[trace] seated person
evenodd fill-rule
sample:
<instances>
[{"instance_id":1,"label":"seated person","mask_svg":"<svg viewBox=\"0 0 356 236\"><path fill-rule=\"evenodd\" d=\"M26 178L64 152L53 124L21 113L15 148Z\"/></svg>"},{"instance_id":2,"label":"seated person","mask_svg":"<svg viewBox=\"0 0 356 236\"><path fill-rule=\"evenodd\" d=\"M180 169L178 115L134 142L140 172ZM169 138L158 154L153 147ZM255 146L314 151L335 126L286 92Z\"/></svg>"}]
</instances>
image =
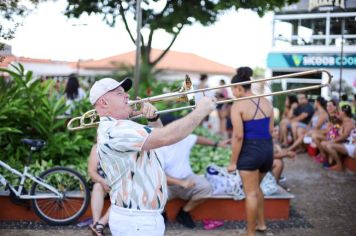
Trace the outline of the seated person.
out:
<instances>
[{"instance_id":1,"label":"seated person","mask_svg":"<svg viewBox=\"0 0 356 236\"><path fill-rule=\"evenodd\" d=\"M331 141L338 137L339 137L340 130L342 122L338 115L334 115L329 117L329 122L327 126L326 133L327 134L325 134L321 132L313 132L312 135L312 140L316 145L319 151L319 154L312 158L317 162L322 163L324 167L327 167L332 164L332 160L331 156L327 161L326 155L326 151L324 147L324 146L320 144L324 141Z\"/></svg>"},{"instance_id":2,"label":"seated person","mask_svg":"<svg viewBox=\"0 0 356 236\"><path fill-rule=\"evenodd\" d=\"M334 160L336 164L328 168L329 170L342 171L343 169L342 163L341 161L340 154L350 154L353 158L354 152L354 134L353 134L355 127L355 122L352 118L352 111L350 105L344 105L341 109L340 113L340 117L342 121L340 136L331 141L326 141L322 142L322 145L326 151L326 154Z\"/></svg>"},{"instance_id":3,"label":"seated person","mask_svg":"<svg viewBox=\"0 0 356 236\"><path fill-rule=\"evenodd\" d=\"M308 101L305 94L298 94L297 98L298 98L298 105L297 107L294 103L292 107L294 116L291 120L290 127L292 131L292 134L294 142L292 146L288 149L291 150L295 150L301 144L295 143L295 142L301 138L302 140L306 132L307 126L311 119L314 113L314 109L313 108Z\"/></svg>"},{"instance_id":4,"label":"seated person","mask_svg":"<svg viewBox=\"0 0 356 236\"><path fill-rule=\"evenodd\" d=\"M327 126L328 118L328 114L326 110L326 102L324 98L319 96L316 100L314 104L314 107L315 111L308 125L305 129L298 128L300 132L305 133L307 134L303 135L299 135L297 139L294 142L289 148L289 150L294 150L300 145L304 142L303 141L309 141L304 143L308 144L311 143L311 138L306 139L306 137L311 137L313 133L318 133L322 131L326 130Z\"/></svg>"},{"instance_id":5,"label":"seated person","mask_svg":"<svg viewBox=\"0 0 356 236\"><path fill-rule=\"evenodd\" d=\"M195 225L189 213L192 210L206 199L210 197L212 193L212 188L209 182L204 177L194 174L191 168L189 159L191 148L196 144L224 147L226 146L227 141L220 142L216 142L204 137L193 135L189 135L189 136L175 144L156 149L157 156L162 156L164 170L167 176L168 190L168 198L171 199L178 198L188 200L187 204L182 208L180 210L176 217L177 221L186 227L194 229Z\"/></svg>"},{"instance_id":6,"label":"seated person","mask_svg":"<svg viewBox=\"0 0 356 236\"><path fill-rule=\"evenodd\" d=\"M282 149L278 141L279 134L279 130L278 127L275 127L273 131L273 143L274 153L273 160L272 173L278 184L280 179L284 168L284 164L283 159L287 157L290 158L295 158L296 154L294 151L289 151L285 149Z\"/></svg>"},{"instance_id":7,"label":"seated person","mask_svg":"<svg viewBox=\"0 0 356 236\"><path fill-rule=\"evenodd\" d=\"M298 105L298 101L296 96L294 95L288 95L285 100L285 109L282 115L281 120L279 126L280 129L279 134L279 141L285 146L289 145L288 144L288 124L290 124L291 120L293 117L293 111L292 106L294 106L293 107ZM294 104L296 104L296 105L292 105Z\"/></svg>"},{"instance_id":8,"label":"seated person","mask_svg":"<svg viewBox=\"0 0 356 236\"><path fill-rule=\"evenodd\" d=\"M107 194L110 190L110 188L105 180L105 174L101 168L98 157L96 151L96 144L92 147L88 162L88 174L93 182L93 188L91 196L91 208L93 220L93 224L90 227L94 234L98 236L102 236L104 231L105 226L108 224L109 218L109 208L103 217L101 216L104 204L104 199Z\"/></svg>"}]
</instances>

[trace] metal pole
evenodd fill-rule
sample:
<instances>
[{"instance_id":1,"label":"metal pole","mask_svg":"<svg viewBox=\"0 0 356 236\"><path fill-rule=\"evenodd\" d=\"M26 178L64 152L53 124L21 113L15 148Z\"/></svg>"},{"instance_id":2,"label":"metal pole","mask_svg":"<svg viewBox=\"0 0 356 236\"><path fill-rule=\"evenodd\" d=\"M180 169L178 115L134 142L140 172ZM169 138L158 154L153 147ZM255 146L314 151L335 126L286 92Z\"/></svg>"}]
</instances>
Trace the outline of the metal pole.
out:
<instances>
[{"instance_id":1,"label":"metal pole","mask_svg":"<svg viewBox=\"0 0 356 236\"><path fill-rule=\"evenodd\" d=\"M339 89L339 100L341 100L341 93L342 83L343 61L344 54L343 50L344 42L344 34L345 22L344 18L342 18L341 33L342 38L341 39L341 51L340 55L341 59L340 68Z\"/></svg>"},{"instance_id":2,"label":"metal pole","mask_svg":"<svg viewBox=\"0 0 356 236\"><path fill-rule=\"evenodd\" d=\"M136 11L137 27L136 46L136 58L135 62L134 81L134 97L136 98L138 94L138 89L140 78L140 66L141 46L141 31L142 19L141 4L141 0L137 0Z\"/></svg>"}]
</instances>

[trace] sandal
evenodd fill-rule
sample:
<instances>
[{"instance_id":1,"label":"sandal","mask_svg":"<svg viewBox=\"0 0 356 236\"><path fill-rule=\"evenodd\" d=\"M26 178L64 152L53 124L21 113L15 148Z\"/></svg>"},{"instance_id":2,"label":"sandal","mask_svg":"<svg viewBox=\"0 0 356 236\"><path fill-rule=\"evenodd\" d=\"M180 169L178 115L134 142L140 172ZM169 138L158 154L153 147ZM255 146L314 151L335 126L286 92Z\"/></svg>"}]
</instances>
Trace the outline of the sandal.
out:
<instances>
[{"instance_id":1,"label":"sandal","mask_svg":"<svg viewBox=\"0 0 356 236\"><path fill-rule=\"evenodd\" d=\"M256 232L265 233L267 231L267 227L263 229L257 228L256 227Z\"/></svg>"},{"instance_id":2,"label":"sandal","mask_svg":"<svg viewBox=\"0 0 356 236\"><path fill-rule=\"evenodd\" d=\"M220 227L224 225L224 222L223 221L213 220L203 220L204 228L206 230L212 230L216 228Z\"/></svg>"},{"instance_id":3,"label":"sandal","mask_svg":"<svg viewBox=\"0 0 356 236\"><path fill-rule=\"evenodd\" d=\"M93 226L92 224L89 226L92 231L93 235L100 236L104 236L104 231L105 225L98 222L96 222Z\"/></svg>"}]
</instances>

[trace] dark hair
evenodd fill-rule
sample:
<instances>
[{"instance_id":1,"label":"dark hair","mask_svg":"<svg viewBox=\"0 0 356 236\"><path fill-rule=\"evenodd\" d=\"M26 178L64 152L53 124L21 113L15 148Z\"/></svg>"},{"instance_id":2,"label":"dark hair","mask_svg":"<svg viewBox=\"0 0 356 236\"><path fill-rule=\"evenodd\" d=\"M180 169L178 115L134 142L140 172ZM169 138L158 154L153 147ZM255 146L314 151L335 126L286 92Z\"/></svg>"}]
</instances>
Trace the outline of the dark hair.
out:
<instances>
[{"instance_id":1,"label":"dark hair","mask_svg":"<svg viewBox=\"0 0 356 236\"><path fill-rule=\"evenodd\" d=\"M326 111L326 106L327 102L326 101L323 97L319 96L318 96L316 100L316 102L318 102L322 108Z\"/></svg>"},{"instance_id":2,"label":"dark hair","mask_svg":"<svg viewBox=\"0 0 356 236\"><path fill-rule=\"evenodd\" d=\"M231 83L237 83L249 81L251 80L251 76L253 75L253 70L249 67L241 67L237 69L237 74L232 78ZM246 84L241 86L246 90L250 90L251 88L251 84Z\"/></svg>"},{"instance_id":3,"label":"dark hair","mask_svg":"<svg viewBox=\"0 0 356 236\"><path fill-rule=\"evenodd\" d=\"M347 116L350 118L352 118L352 113L351 106L349 105L343 105L341 108L341 109L346 115Z\"/></svg>"},{"instance_id":4,"label":"dark hair","mask_svg":"<svg viewBox=\"0 0 356 236\"><path fill-rule=\"evenodd\" d=\"M225 85L225 83L226 85L225 80L221 79L220 82L221 84Z\"/></svg>"},{"instance_id":5,"label":"dark hair","mask_svg":"<svg viewBox=\"0 0 356 236\"><path fill-rule=\"evenodd\" d=\"M66 86L65 91L67 98L74 100L78 95L79 83L77 78L75 74L70 74Z\"/></svg>"},{"instance_id":6,"label":"dark hair","mask_svg":"<svg viewBox=\"0 0 356 236\"><path fill-rule=\"evenodd\" d=\"M341 97L341 100L344 101L348 101L348 97L347 94L343 94Z\"/></svg>"},{"instance_id":7,"label":"dark hair","mask_svg":"<svg viewBox=\"0 0 356 236\"><path fill-rule=\"evenodd\" d=\"M337 106L337 104L335 100L332 99L327 102L331 102L336 108Z\"/></svg>"},{"instance_id":8,"label":"dark hair","mask_svg":"<svg viewBox=\"0 0 356 236\"><path fill-rule=\"evenodd\" d=\"M207 80L208 77L207 74L201 74L200 77L200 81L204 81Z\"/></svg>"},{"instance_id":9,"label":"dark hair","mask_svg":"<svg viewBox=\"0 0 356 236\"><path fill-rule=\"evenodd\" d=\"M290 106L294 103L298 103L298 101L296 95L292 94L290 95L287 96L287 97L289 101Z\"/></svg>"}]
</instances>

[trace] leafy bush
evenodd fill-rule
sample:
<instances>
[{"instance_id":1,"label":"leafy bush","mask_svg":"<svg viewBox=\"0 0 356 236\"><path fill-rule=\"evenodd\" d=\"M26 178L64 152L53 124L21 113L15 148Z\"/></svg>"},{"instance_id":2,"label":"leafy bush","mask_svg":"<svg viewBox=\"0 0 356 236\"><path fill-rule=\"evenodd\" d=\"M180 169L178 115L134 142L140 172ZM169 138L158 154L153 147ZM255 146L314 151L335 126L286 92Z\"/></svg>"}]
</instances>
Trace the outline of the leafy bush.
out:
<instances>
[{"instance_id":1,"label":"leafy bush","mask_svg":"<svg viewBox=\"0 0 356 236\"><path fill-rule=\"evenodd\" d=\"M198 174L204 174L207 166L211 163L214 163L218 165L223 167L228 165L231 155L231 148L217 148L214 152L214 148L209 146L195 145L192 149L190 159L191 165L194 172ZM211 139L215 141L220 140L220 137L211 133L207 128L199 127L193 132L197 135L203 136Z\"/></svg>"},{"instance_id":2,"label":"leafy bush","mask_svg":"<svg viewBox=\"0 0 356 236\"><path fill-rule=\"evenodd\" d=\"M51 80L43 81L33 78L32 72L26 71L20 64L11 70L0 68L0 72L7 73L11 79L0 78L0 120L1 124L0 131L0 156L2 160L14 168L22 170L24 164L27 160L29 149L26 145L20 142L21 138L34 138L46 140L47 144L40 153L35 153L30 168L32 173L36 175L54 166L66 166L75 169L85 176L87 176L87 156L89 155L91 146L95 141L96 129L89 129L73 132L69 132L66 127L67 119L59 118L67 109L64 98L58 99L58 95L52 92L55 91L55 82ZM214 152L212 147L196 145L192 150L191 155L191 162L193 169L196 173L203 173L207 165L212 162L222 166L226 166L230 157L230 149L217 148ZM177 91L181 86L180 82L169 83L160 81L155 81L150 84L151 96L158 95L171 91ZM78 116L93 108L87 99L76 104L76 108L73 112L73 116ZM195 134L207 137L217 141L219 137L212 134L206 129L200 127L195 130ZM160 110L174 107L188 105L173 103L162 102L154 104ZM147 88L140 86L141 96L146 97ZM8 178L10 174L1 169L1 173ZM178 116L190 111L184 111L174 114ZM10 179L13 183L17 178Z\"/></svg>"},{"instance_id":3,"label":"leafy bush","mask_svg":"<svg viewBox=\"0 0 356 236\"><path fill-rule=\"evenodd\" d=\"M71 166L83 174L86 174L86 161L92 145L95 140L95 130L86 130L78 132L69 132L66 128L67 119L60 118L67 109L64 98L59 99L50 91L54 91L54 81L48 80L43 82L38 79L34 79L31 71L26 71L21 64L10 69L0 68L0 72L10 75L10 79L6 80L3 75L0 79L0 105L2 108L0 111L0 120L1 124L0 133L0 153L1 159L9 164L14 168L22 170L23 165L27 159L29 148L19 141L23 138L33 138L46 140L47 144L40 153L34 155L34 160L31 166L36 172L41 172L43 165L47 168L58 165ZM89 102L77 104L77 109L73 115L79 114L89 108Z\"/></svg>"}]
</instances>

